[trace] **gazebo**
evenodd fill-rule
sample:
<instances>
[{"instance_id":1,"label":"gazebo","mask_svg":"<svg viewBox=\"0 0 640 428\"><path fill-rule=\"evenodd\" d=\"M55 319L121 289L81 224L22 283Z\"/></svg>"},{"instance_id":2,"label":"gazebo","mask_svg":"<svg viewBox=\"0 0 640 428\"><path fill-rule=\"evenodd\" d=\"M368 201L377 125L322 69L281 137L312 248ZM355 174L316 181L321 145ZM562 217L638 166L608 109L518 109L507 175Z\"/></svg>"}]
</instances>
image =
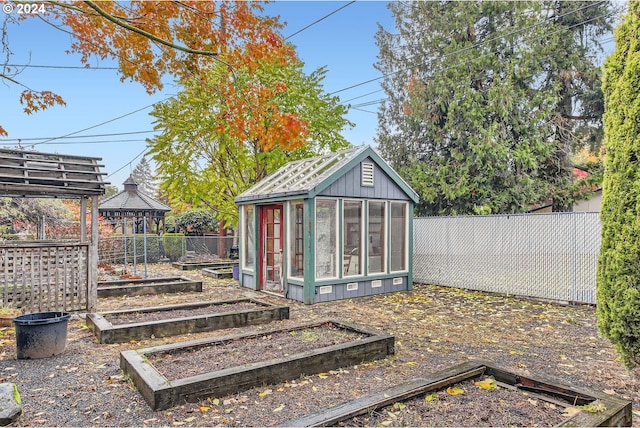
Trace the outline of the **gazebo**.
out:
<instances>
[{"instance_id":1,"label":"gazebo","mask_svg":"<svg viewBox=\"0 0 640 428\"><path fill-rule=\"evenodd\" d=\"M107 221L116 226L120 225L122 228L122 233L126 234L126 223L125 219L131 219L132 233L140 233L144 231L151 233L159 234L165 230L165 213L171 211L170 207L143 193L138 189L138 185L131 175L123 184L124 190L104 200L98 208L98 212ZM143 227L145 220L147 227Z\"/></svg>"},{"instance_id":2,"label":"gazebo","mask_svg":"<svg viewBox=\"0 0 640 428\"><path fill-rule=\"evenodd\" d=\"M419 197L396 172L370 147L364 146L316 157L290 162L234 199L240 208L240 284L244 287L276 293L307 304L412 289L412 210Z\"/></svg>"},{"instance_id":3,"label":"gazebo","mask_svg":"<svg viewBox=\"0 0 640 428\"><path fill-rule=\"evenodd\" d=\"M0 292L3 304L16 306L30 312L45 311L95 310L97 302L98 226L98 197L106 191L99 162L101 158L85 157L9 149L0 149L0 196L23 198L55 198L80 200L80 239L60 241L8 241L0 243ZM88 201L90 201L90 233L87 233L86 215Z\"/></svg>"}]
</instances>

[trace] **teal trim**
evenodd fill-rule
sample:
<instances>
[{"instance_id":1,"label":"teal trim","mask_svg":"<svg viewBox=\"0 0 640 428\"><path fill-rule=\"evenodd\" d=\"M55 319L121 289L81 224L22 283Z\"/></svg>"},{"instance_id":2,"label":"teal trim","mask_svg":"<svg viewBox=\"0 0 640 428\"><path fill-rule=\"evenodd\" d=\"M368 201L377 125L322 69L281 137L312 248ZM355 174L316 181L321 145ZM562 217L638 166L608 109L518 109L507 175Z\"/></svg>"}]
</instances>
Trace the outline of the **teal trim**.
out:
<instances>
[{"instance_id":1,"label":"teal trim","mask_svg":"<svg viewBox=\"0 0 640 428\"><path fill-rule=\"evenodd\" d=\"M260 253L258 252L260 239L259 234L259 210L258 206L254 204L253 214L254 220L254 285L253 290L259 290L260 284L260 271L258 270L260 267L260 262L259 257Z\"/></svg>"},{"instance_id":2,"label":"teal trim","mask_svg":"<svg viewBox=\"0 0 640 428\"><path fill-rule=\"evenodd\" d=\"M409 202L407 215L408 219L408 237L407 235L408 243L408 267L408 277L407 290L413 290L413 210L414 208L413 203Z\"/></svg>"},{"instance_id":3,"label":"teal trim","mask_svg":"<svg viewBox=\"0 0 640 428\"><path fill-rule=\"evenodd\" d=\"M314 303L315 297L315 288L314 286L315 280L315 206L314 199L309 198L304 200L304 210L303 214L304 222L304 231L305 239L304 244L305 248L304 259L304 302L302 303L309 304Z\"/></svg>"},{"instance_id":4,"label":"teal trim","mask_svg":"<svg viewBox=\"0 0 640 428\"><path fill-rule=\"evenodd\" d=\"M337 197L337 208L338 216L336 220L337 221L338 237L337 243L338 245L338 264L337 269L338 277L342 278L344 275L344 255L343 236L344 238L343 229L344 224L343 207L343 199Z\"/></svg>"},{"instance_id":5,"label":"teal trim","mask_svg":"<svg viewBox=\"0 0 640 428\"><path fill-rule=\"evenodd\" d=\"M281 237L282 263L282 273L281 271L282 279L284 296L286 297L288 294L288 273L289 255L290 247L289 234L290 218L289 214L290 210L290 205L287 201L283 201L283 207L281 215L281 222L283 222L283 236Z\"/></svg>"}]
</instances>

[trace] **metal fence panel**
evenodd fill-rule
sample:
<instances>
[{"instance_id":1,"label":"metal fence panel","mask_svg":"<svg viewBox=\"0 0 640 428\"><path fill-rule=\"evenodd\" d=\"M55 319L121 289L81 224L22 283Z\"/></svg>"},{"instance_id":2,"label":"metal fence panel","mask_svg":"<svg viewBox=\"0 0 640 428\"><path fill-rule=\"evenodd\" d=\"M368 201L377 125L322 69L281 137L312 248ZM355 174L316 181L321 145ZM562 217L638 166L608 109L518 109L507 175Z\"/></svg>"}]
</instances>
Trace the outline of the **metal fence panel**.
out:
<instances>
[{"instance_id":1,"label":"metal fence panel","mask_svg":"<svg viewBox=\"0 0 640 428\"><path fill-rule=\"evenodd\" d=\"M600 242L601 227L598 213L579 213L443 217L414 218L414 256L413 275L416 282L540 298L561 301L595 304L596 268Z\"/></svg>"}]
</instances>

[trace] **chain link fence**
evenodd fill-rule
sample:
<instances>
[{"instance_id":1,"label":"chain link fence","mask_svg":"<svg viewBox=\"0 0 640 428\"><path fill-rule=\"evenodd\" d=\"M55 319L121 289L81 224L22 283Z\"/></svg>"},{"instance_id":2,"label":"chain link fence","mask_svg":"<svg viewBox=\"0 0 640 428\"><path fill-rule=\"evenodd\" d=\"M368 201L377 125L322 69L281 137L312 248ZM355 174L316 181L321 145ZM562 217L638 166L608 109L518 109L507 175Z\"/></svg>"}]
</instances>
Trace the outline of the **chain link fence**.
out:
<instances>
[{"instance_id":1,"label":"chain link fence","mask_svg":"<svg viewBox=\"0 0 640 428\"><path fill-rule=\"evenodd\" d=\"M206 235L200 236L166 235L161 236L153 235L138 235L132 236L115 236L99 239L99 263L110 265L126 265L162 262L177 261L186 256L195 257L208 257L229 258L235 243L233 236Z\"/></svg>"},{"instance_id":2,"label":"chain link fence","mask_svg":"<svg viewBox=\"0 0 640 428\"><path fill-rule=\"evenodd\" d=\"M414 223L414 262L413 269L414 281L424 283L483 291L525 296L567 302L596 304L596 268L600 244L601 226L598 213L565 213L415 218Z\"/></svg>"}]
</instances>

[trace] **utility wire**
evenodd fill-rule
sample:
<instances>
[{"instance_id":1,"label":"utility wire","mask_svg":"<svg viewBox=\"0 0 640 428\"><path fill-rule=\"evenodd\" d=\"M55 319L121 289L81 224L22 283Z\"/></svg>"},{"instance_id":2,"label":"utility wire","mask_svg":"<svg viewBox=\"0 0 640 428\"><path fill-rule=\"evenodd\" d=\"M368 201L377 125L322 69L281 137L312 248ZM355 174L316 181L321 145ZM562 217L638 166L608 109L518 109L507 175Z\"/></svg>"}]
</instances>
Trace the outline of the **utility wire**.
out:
<instances>
[{"instance_id":1,"label":"utility wire","mask_svg":"<svg viewBox=\"0 0 640 428\"><path fill-rule=\"evenodd\" d=\"M559 33L571 28L588 23L595 20L609 16L614 13L614 11L574 24L565 28L561 28L554 32L545 34L533 40L540 40ZM377 80L388 77L403 71L407 71L415 67L426 64L422 63L386 74L375 79L371 79L360 84L351 86L332 93L333 94L364 84ZM463 48L442 56L442 58L450 56L453 54L462 52L472 47L477 47L492 40L488 39L477 43L468 47ZM389 97L385 97L376 101L372 101L354 105L349 107L356 109L376 104L384 101ZM444 72L466 64L477 59L477 58L472 59L453 64L438 71L440 72ZM614 40L611 38L607 38L599 41L601 43L605 43ZM494 54L493 52L488 52L478 57L479 58ZM571 12L561 16L563 16L584 9L584 7ZM507 33L502 37L518 33L516 32ZM371 92L370 94L383 91L382 89L380 90ZM340 103L343 104L347 101ZM533 26L527 28L533 28Z\"/></svg>"},{"instance_id":2,"label":"utility wire","mask_svg":"<svg viewBox=\"0 0 640 428\"><path fill-rule=\"evenodd\" d=\"M119 67L86 66L74 66L52 65L44 65L22 64L5 64L9 67L24 68L32 68L55 69L70 69L91 70L119 70Z\"/></svg>"},{"instance_id":3,"label":"utility wire","mask_svg":"<svg viewBox=\"0 0 640 428\"><path fill-rule=\"evenodd\" d=\"M354 0L350 2L333 11L308 25L301 29L286 37L285 40L287 40L296 35L304 31L314 25L320 22L341 10L354 3L355 3L355 0Z\"/></svg>"},{"instance_id":4,"label":"utility wire","mask_svg":"<svg viewBox=\"0 0 640 428\"><path fill-rule=\"evenodd\" d=\"M65 137L69 139L82 138L87 138L106 137L110 136L131 135L147 133L151 133L155 131L152 130L146 131L135 131L116 133L101 134L85 135L77 135ZM14 142L29 141L40 140L57 139L61 137L31 137L29 138L20 138L4 139L0 139L0 143L7 142Z\"/></svg>"},{"instance_id":5,"label":"utility wire","mask_svg":"<svg viewBox=\"0 0 640 428\"><path fill-rule=\"evenodd\" d=\"M479 42L448 53L441 57L444 58L464 52L490 42L528 30L544 24L550 21L567 16L604 3L604 0L596 3L590 3L582 7L560 15L550 17L524 28L517 29L509 33L502 35L498 35L492 38L485 40ZM360 83L354 84L344 88L332 92L328 95L333 95L361 86L378 81L385 78L414 68L426 64L426 62L421 62L383 75L376 78L373 78ZM599 17L598 18L610 15L614 12L610 12Z\"/></svg>"}]
</instances>

